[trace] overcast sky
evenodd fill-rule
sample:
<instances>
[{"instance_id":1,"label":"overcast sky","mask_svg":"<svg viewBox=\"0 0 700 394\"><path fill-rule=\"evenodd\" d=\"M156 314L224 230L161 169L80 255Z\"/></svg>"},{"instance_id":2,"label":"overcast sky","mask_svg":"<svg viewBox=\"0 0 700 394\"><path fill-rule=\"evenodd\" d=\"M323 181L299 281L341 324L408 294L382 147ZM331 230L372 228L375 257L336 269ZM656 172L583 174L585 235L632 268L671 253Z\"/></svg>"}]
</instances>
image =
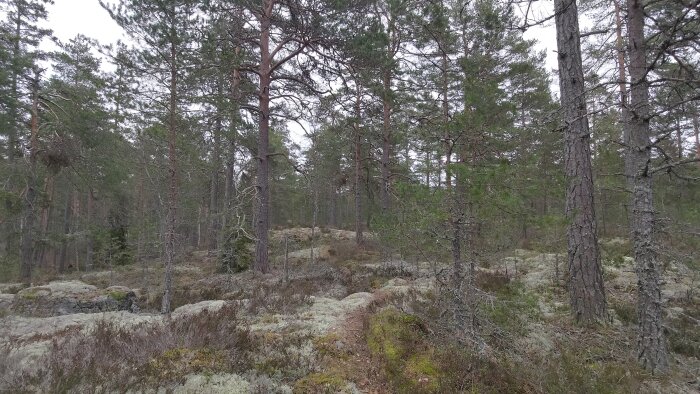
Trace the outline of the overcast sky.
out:
<instances>
[{"instance_id":1,"label":"overcast sky","mask_svg":"<svg viewBox=\"0 0 700 394\"><path fill-rule=\"evenodd\" d=\"M112 44L121 39L125 39L121 28L111 19L109 15L99 4L98 0L55 0L53 5L48 6L49 16L48 27L54 30L54 35L62 41L67 41L79 34L83 34L89 37L97 39L101 44ZM547 66L549 71L556 67L556 56L554 52L556 48L555 30L551 24L548 26L532 28L525 33L525 38L538 40L538 49L545 49L547 53ZM533 7L540 16L546 14L553 5L548 2L538 2L541 6Z\"/></svg>"},{"instance_id":2,"label":"overcast sky","mask_svg":"<svg viewBox=\"0 0 700 394\"><path fill-rule=\"evenodd\" d=\"M102 45L113 44L119 40L128 41L120 27L112 20L107 12L102 8L97 0L54 0L54 4L48 7L48 17L47 26L53 30L54 36L64 43L79 34L98 40ZM525 34L525 38L538 40L537 49L546 51L547 55L546 66L549 72L557 68L555 30L551 23L549 25L530 28ZM536 2L532 11L537 19L550 13L553 6L551 2ZM289 126L293 134L301 138L292 138L304 145L303 132L298 125L290 124ZM556 90L556 75L553 73L552 80L553 84L552 88ZM48 43L44 44L48 47L52 45ZM115 0L107 0L111 3Z\"/></svg>"}]
</instances>

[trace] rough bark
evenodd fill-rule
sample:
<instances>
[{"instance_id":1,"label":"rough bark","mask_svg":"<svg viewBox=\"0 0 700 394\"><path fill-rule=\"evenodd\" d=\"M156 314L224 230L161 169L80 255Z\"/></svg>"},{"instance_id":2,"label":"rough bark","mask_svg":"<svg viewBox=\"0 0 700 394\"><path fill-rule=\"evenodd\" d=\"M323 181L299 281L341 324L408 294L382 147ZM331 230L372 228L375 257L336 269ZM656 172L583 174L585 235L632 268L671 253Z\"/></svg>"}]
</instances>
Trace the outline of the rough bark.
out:
<instances>
[{"instance_id":1,"label":"rough bark","mask_svg":"<svg viewBox=\"0 0 700 394\"><path fill-rule=\"evenodd\" d=\"M663 327L663 308L661 296L660 268L654 245L654 213L652 187L650 126L649 125L649 87L647 82L646 45L644 35L644 8L641 0L628 0L628 23L629 69L631 82L630 95L630 111L629 124L631 148L628 152L633 167L632 222L631 227L638 284L638 308L639 322L638 345L638 359L643 367L653 372L663 372L669 369L667 345Z\"/></svg>"},{"instance_id":2,"label":"rough bark","mask_svg":"<svg viewBox=\"0 0 700 394\"><path fill-rule=\"evenodd\" d=\"M271 68L270 39L270 32L273 1L269 0L263 0L263 8L260 18L260 42L261 60L259 68L259 126L257 159L258 163L257 180L256 244L256 249L254 269L259 272L266 273L270 271L268 255L270 218L269 159L269 133L270 99Z\"/></svg>"},{"instance_id":3,"label":"rough bark","mask_svg":"<svg viewBox=\"0 0 700 394\"><path fill-rule=\"evenodd\" d=\"M594 199L594 190L591 161L590 134L585 100L577 6L574 0L555 0L555 18L557 33L560 90L565 126L565 171L567 179L566 202L566 214L570 224L567 233L568 240L569 288L571 308L574 319L578 322L587 324L607 320L606 302L596 230Z\"/></svg>"}]
</instances>

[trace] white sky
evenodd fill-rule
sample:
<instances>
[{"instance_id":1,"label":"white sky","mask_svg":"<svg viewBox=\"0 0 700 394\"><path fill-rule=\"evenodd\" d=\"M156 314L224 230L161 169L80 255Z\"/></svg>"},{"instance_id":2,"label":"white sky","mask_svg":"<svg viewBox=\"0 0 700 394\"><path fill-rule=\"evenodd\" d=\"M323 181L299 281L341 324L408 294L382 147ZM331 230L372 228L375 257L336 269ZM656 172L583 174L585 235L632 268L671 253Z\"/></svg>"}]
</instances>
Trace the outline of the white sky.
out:
<instances>
[{"instance_id":1,"label":"white sky","mask_svg":"<svg viewBox=\"0 0 700 394\"><path fill-rule=\"evenodd\" d=\"M115 42L120 39L124 40L122 29L114 22L106 11L102 8L97 0L55 0L53 5L48 6L48 27L53 29L55 36L62 41L67 41L79 34L82 34L91 38L97 39L101 44L110 44Z\"/></svg>"}]
</instances>

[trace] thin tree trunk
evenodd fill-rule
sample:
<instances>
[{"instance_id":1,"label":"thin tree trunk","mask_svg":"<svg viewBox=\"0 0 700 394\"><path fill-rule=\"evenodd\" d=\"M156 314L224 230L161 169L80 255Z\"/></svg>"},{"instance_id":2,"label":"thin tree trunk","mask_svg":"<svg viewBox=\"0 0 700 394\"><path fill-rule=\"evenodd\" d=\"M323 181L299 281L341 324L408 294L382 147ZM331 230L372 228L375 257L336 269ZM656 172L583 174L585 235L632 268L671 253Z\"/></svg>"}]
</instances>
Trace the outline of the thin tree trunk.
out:
<instances>
[{"instance_id":1,"label":"thin tree trunk","mask_svg":"<svg viewBox=\"0 0 700 394\"><path fill-rule=\"evenodd\" d=\"M623 26L621 14L622 12L620 4L620 0L613 0L615 10L616 32L616 41L617 63L619 78L618 83L620 95L620 101L619 105L620 111L620 120L622 124L622 141L626 153L624 157L624 171L627 187L631 192L633 178L632 173L633 171L630 156L627 152L630 146L630 135L628 117L629 117L627 83L625 59L625 52L623 36Z\"/></svg>"},{"instance_id":2,"label":"thin tree trunk","mask_svg":"<svg viewBox=\"0 0 700 394\"><path fill-rule=\"evenodd\" d=\"M58 269L59 273L63 273L65 270L67 261L68 239L70 232L70 226L72 215L73 191L69 190L66 200L63 222L63 236L59 261Z\"/></svg>"},{"instance_id":3,"label":"thin tree trunk","mask_svg":"<svg viewBox=\"0 0 700 394\"><path fill-rule=\"evenodd\" d=\"M652 190L651 155L651 145L649 121L649 87L647 82L646 45L644 34L644 7L641 0L628 0L628 23L629 67L631 83L630 96L630 116L629 120L631 147L629 153L634 169L634 186L632 198L632 234L636 267L638 278L638 312L639 318L638 359L643 367L653 372L665 372L669 368L667 344L663 327L663 305L661 295L660 268L654 245L654 211Z\"/></svg>"},{"instance_id":4,"label":"thin tree trunk","mask_svg":"<svg viewBox=\"0 0 700 394\"><path fill-rule=\"evenodd\" d=\"M363 244L362 202L361 199L361 186L362 178L361 174L362 168L362 135L360 127L361 111L361 86L356 82L355 115L355 126L354 157L355 163L354 186L355 220L355 240L357 245Z\"/></svg>"},{"instance_id":5,"label":"thin tree trunk","mask_svg":"<svg viewBox=\"0 0 700 394\"><path fill-rule=\"evenodd\" d=\"M171 299L173 276L173 268L175 257L176 230L177 192L177 154L176 150L177 134L177 102L178 98L177 93L178 84L177 49L175 39L177 34L174 30L174 26L171 26L170 39L170 93L168 115L168 163L169 187L165 235L165 265L164 294L162 300L161 312L165 314L169 314L171 310ZM174 9L172 12L174 17Z\"/></svg>"},{"instance_id":6,"label":"thin tree trunk","mask_svg":"<svg viewBox=\"0 0 700 394\"><path fill-rule=\"evenodd\" d=\"M92 270L93 266L93 246L94 244L92 232L92 219L94 208L94 197L92 188L89 188L87 193L86 210L86 226L87 230L86 241L86 256L85 267L86 271Z\"/></svg>"},{"instance_id":7,"label":"thin tree trunk","mask_svg":"<svg viewBox=\"0 0 700 394\"><path fill-rule=\"evenodd\" d=\"M36 195L36 180L39 126L38 112L39 102L39 75L36 73L32 82L32 101L30 131L30 166L27 177L27 186L26 188L22 232L20 270L20 274L22 282L28 285L31 283L33 267L34 243L34 230Z\"/></svg>"},{"instance_id":8,"label":"thin tree trunk","mask_svg":"<svg viewBox=\"0 0 700 394\"><path fill-rule=\"evenodd\" d=\"M569 221L568 236L569 287L571 310L575 320L585 324L607 320L606 300L604 290L600 257L597 239L590 143L591 139L587 117L578 20L578 13L575 0L555 0L555 5L561 99L565 124L565 170L568 183L566 194L566 214Z\"/></svg>"},{"instance_id":9,"label":"thin tree trunk","mask_svg":"<svg viewBox=\"0 0 700 394\"><path fill-rule=\"evenodd\" d=\"M271 57L269 46L270 40L271 15L274 2L270 0L263 0L263 10L260 21L261 31L260 45L261 53L261 59L259 73L260 77L259 92L259 127L257 161L258 159L257 188L256 251L254 267L256 271L264 273L270 272L268 254L270 218L269 158L269 127L270 107Z\"/></svg>"},{"instance_id":10,"label":"thin tree trunk","mask_svg":"<svg viewBox=\"0 0 700 394\"><path fill-rule=\"evenodd\" d=\"M451 137L447 126L449 121L449 111L448 90L449 88L447 71L448 65L448 60L447 55L443 50L442 59L442 71L443 75L442 88L442 92L443 100L442 105L444 128L445 159L445 184L447 189L451 189L451 176L449 167L451 163L452 150Z\"/></svg>"},{"instance_id":11,"label":"thin tree trunk","mask_svg":"<svg viewBox=\"0 0 700 394\"><path fill-rule=\"evenodd\" d=\"M55 177L51 173L45 178L43 194L46 198L46 201L42 205L39 217L40 218L39 235L40 244L35 249L35 253L34 262L40 265L44 268L48 266L47 256L48 242L47 238L49 227L49 222L51 214L51 210L53 202Z\"/></svg>"},{"instance_id":12,"label":"thin tree trunk","mask_svg":"<svg viewBox=\"0 0 700 394\"><path fill-rule=\"evenodd\" d=\"M696 149L696 158L700 158L700 114L696 112L693 119L694 132ZM698 162L698 166L700 166L700 162Z\"/></svg>"},{"instance_id":13,"label":"thin tree trunk","mask_svg":"<svg viewBox=\"0 0 700 394\"><path fill-rule=\"evenodd\" d=\"M382 99L383 109L382 139L381 166L380 205L383 213L387 213L390 207L389 196L391 144L391 75L389 71L385 71L383 75L383 95Z\"/></svg>"}]
</instances>

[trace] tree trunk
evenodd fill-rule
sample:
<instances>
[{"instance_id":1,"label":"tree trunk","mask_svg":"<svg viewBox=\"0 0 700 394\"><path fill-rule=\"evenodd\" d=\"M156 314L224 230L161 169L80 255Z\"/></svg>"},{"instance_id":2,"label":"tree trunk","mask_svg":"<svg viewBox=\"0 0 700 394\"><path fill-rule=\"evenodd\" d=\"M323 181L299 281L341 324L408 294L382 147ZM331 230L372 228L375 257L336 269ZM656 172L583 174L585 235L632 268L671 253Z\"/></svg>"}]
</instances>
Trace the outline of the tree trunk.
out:
<instances>
[{"instance_id":1,"label":"tree trunk","mask_svg":"<svg viewBox=\"0 0 700 394\"><path fill-rule=\"evenodd\" d=\"M362 203L361 198L361 186L362 178L361 174L362 168L362 135L360 127L361 111L361 89L359 84L356 80L357 87L356 87L355 112L355 126L354 157L355 163L354 186L355 220L355 239L357 246L363 243Z\"/></svg>"},{"instance_id":2,"label":"tree trunk","mask_svg":"<svg viewBox=\"0 0 700 394\"><path fill-rule=\"evenodd\" d=\"M264 273L270 272L268 254L270 218L269 205L270 194L269 183L269 126L270 106L271 56L269 47L270 39L271 16L273 3L271 0L263 0L263 10L260 21L261 36L260 40L261 58L259 73L260 77L259 92L259 129L257 158L258 162L257 181L257 194L256 251L254 269L259 272Z\"/></svg>"},{"instance_id":3,"label":"tree trunk","mask_svg":"<svg viewBox=\"0 0 700 394\"><path fill-rule=\"evenodd\" d=\"M620 121L622 124L622 140L625 151L624 162L624 171L627 187L631 192L632 188L632 174L633 170L630 160L630 156L627 152L630 146L630 135L628 117L629 117L627 84L625 58L625 52L623 36L623 26L621 14L622 12L620 4L620 0L613 0L615 10L616 32L616 43L618 78L618 84L620 95Z\"/></svg>"},{"instance_id":4,"label":"tree trunk","mask_svg":"<svg viewBox=\"0 0 700 394\"><path fill-rule=\"evenodd\" d=\"M643 367L653 372L665 372L669 369L667 344L663 328L663 308L661 296L661 285L660 270L653 240L654 214L652 188L650 127L649 122L649 87L647 81L646 46L644 34L644 7L641 0L628 0L629 69L631 82L630 97L630 116L629 120L631 148L628 152L634 169L632 204L632 222L631 226L638 283L638 309L639 319L638 358Z\"/></svg>"},{"instance_id":5,"label":"tree trunk","mask_svg":"<svg viewBox=\"0 0 700 394\"><path fill-rule=\"evenodd\" d=\"M51 173L45 178L43 194L46 199L47 200L43 202L39 216L39 244L35 249L34 263L40 265L45 268L48 266L47 256L46 252L48 248L48 239L49 223L53 201L55 177Z\"/></svg>"},{"instance_id":6,"label":"tree trunk","mask_svg":"<svg viewBox=\"0 0 700 394\"><path fill-rule=\"evenodd\" d=\"M696 158L700 158L700 113L696 112L693 119L694 132L696 149ZM698 166L700 166L700 162L698 162Z\"/></svg>"},{"instance_id":7,"label":"tree trunk","mask_svg":"<svg viewBox=\"0 0 700 394\"><path fill-rule=\"evenodd\" d=\"M94 197L92 188L89 188L86 198L86 226L87 230L86 241L86 256L85 267L86 271L92 270L93 266L93 246L94 244L92 232L92 220L94 208Z\"/></svg>"},{"instance_id":8,"label":"tree trunk","mask_svg":"<svg viewBox=\"0 0 700 394\"><path fill-rule=\"evenodd\" d=\"M387 213L390 205L389 196L391 144L391 75L389 71L383 72L383 95L382 99L383 109L382 139L381 166L380 205L383 213Z\"/></svg>"},{"instance_id":9,"label":"tree trunk","mask_svg":"<svg viewBox=\"0 0 700 394\"><path fill-rule=\"evenodd\" d=\"M569 221L568 236L569 287L571 308L575 321L586 324L607 320L606 303L600 258L597 240L594 201L594 190L591 161L590 134L587 115L581 54L577 7L574 0L555 0L560 89L565 125L565 170L568 183L566 194L566 214Z\"/></svg>"},{"instance_id":10,"label":"tree trunk","mask_svg":"<svg viewBox=\"0 0 700 394\"><path fill-rule=\"evenodd\" d=\"M173 268L175 257L177 195L177 157L176 153L177 131L177 90L178 86L177 49L175 39L177 33L174 31L174 27L171 26L170 59L170 95L168 113L168 165L169 187L165 235L165 265L164 294L162 300L161 312L165 314L169 314L171 310L171 299L173 276Z\"/></svg>"},{"instance_id":11,"label":"tree trunk","mask_svg":"<svg viewBox=\"0 0 700 394\"><path fill-rule=\"evenodd\" d=\"M34 237L36 194L36 180L39 126L38 120L39 98L39 76L37 72L32 82L32 99L30 133L30 166L27 177L27 185L26 189L22 230L20 269L21 281L27 285L31 284L33 266L34 246Z\"/></svg>"},{"instance_id":12,"label":"tree trunk","mask_svg":"<svg viewBox=\"0 0 700 394\"><path fill-rule=\"evenodd\" d=\"M70 232L70 226L72 215L73 191L69 190L66 200L63 222L63 237L61 247L58 270L59 273L63 273L65 270L67 261L68 239Z\"/></svg>"},{"instance_id":13,"label":"tree trunk","mask_svg":"<svg viewBox=\"0 0 700 394\"><path fill-rule=\"evenodd\" d=\"M451 137L447 126L449 121L449 111L448 90L449 88L447 71L448 65L448 60L447 55L443 50L442 59L442 73L443 71L442 92L443 98L442 105L444 128L445 159L445 184L447 189L451 189L451 178L449 166L450 166L452 153Z\"/></svg>"}]
</instances>

